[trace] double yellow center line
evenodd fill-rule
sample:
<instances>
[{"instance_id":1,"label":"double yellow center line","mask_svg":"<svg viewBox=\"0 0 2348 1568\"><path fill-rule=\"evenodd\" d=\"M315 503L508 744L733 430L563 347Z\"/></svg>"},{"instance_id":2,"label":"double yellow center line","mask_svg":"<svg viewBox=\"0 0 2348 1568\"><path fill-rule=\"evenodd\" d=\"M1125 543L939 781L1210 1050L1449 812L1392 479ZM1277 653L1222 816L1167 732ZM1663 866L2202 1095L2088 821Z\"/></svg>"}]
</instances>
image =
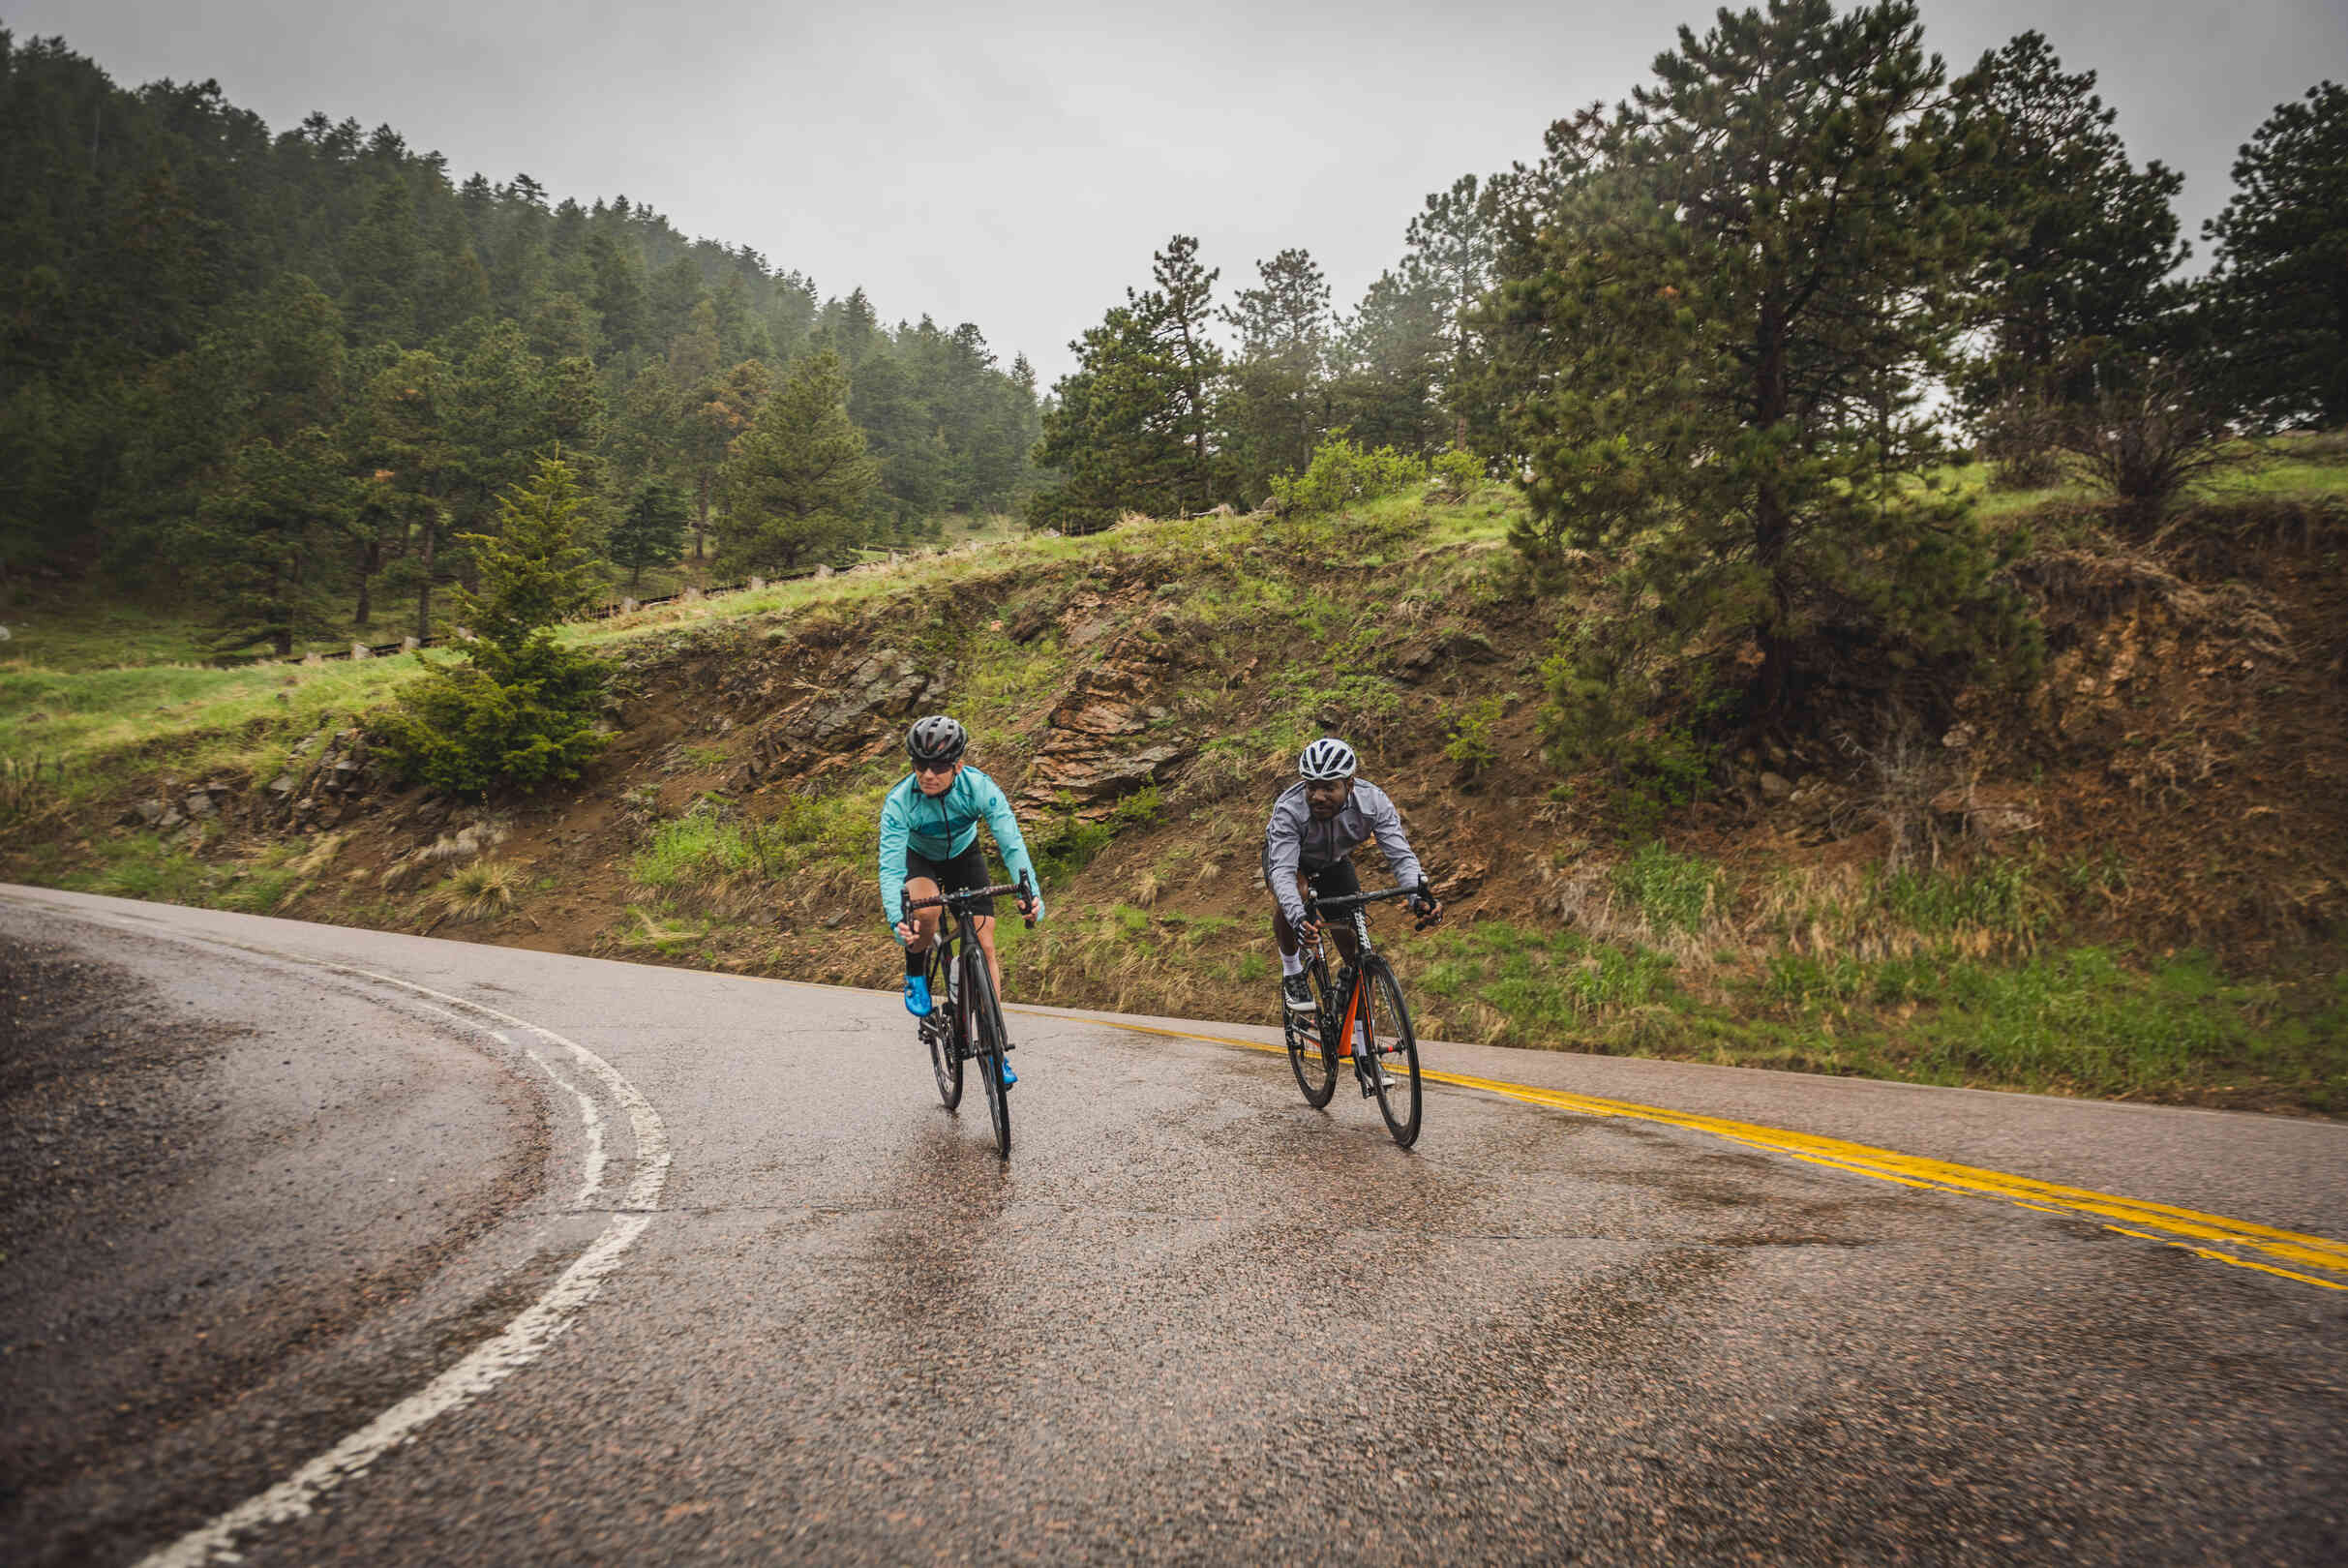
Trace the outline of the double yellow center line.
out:
<instances>
[{"instance_id":1,"label":"double yellow center line","mask_svg":"<svg viewBox=\"0 0 2348 1568\"><path fill-rule=\"evenodd\" d=\"M2333 1290L2348 1291L2348 1244L2159 1203L2093 1191L1836 1139L1660 1107L1456 1073L1422 1070L1421 1078L1582 1115L1632 1119L1674 1127L1834 1169L1922 1190L1999 1199L2040 1212L2090 1217L2113 1231L2182 1249L2198 1256ZM1120 1021L1098 1020L1111 1027L1285 1055L1285 1045Z\"/></svg>"}]
</instances>

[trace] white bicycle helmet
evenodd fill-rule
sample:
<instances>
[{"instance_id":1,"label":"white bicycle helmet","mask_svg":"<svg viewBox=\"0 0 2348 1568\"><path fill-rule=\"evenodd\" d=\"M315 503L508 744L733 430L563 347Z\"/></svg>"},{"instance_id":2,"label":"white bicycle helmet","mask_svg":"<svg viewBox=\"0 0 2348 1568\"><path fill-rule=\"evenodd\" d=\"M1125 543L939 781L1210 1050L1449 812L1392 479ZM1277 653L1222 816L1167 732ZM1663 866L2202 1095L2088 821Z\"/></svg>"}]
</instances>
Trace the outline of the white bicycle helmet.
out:
<instances>
[{"instance_id":1,"label":"white bicycle helmet","mask_svg":"<svg viewBox=\"0 0 2348 1568\"><path fill-rule=\"evenodd\" d=\"M1301 778L1311 781L1339 780L1352 777L1357 770L1357 756L1348 744L1335 738L1324 738L1309 744L1300 756L1298 769Z\"/></svg>"}]
</instances>

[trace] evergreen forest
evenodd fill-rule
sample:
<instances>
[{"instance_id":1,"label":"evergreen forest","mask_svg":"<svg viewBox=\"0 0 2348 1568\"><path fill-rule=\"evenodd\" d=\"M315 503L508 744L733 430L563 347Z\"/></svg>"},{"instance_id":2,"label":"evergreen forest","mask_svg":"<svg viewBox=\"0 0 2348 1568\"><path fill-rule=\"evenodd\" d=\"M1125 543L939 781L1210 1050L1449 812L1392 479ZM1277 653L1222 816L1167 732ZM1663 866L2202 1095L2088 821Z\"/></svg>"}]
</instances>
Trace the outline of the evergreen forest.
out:
<instances>
[{"instance_id":1,"label":"evergreen forest","mask_svg":"<svg viewBox=\"0 0 2348 1568\"><path fill-rule=\"evenodd\" d=\"M947 520L1006 512L1029 489L1039 415L1034 375L1023 358L1002 365L977 324L888 323L859 287L826 298L812 280L747 248L681 234L647 201L556 197L528 175L461 175L389 128L316 114L277 132L206 82L122 87L62 41L0 33L0 591L64 584L166 610L197 610L213 649L288 652L308 638L431 636L445 628L449 591L473 578L469 537L495 534L498 498L557 450L578 473L587 534L622 588L681 560L705 578L783 572L938 534ZM829 437L855 444L849 474L781 525L742 514L741 497L768 501L803 468L799 430L761 437L761 412L811 388L847 410Z\"/></svg>"}]
</instances>

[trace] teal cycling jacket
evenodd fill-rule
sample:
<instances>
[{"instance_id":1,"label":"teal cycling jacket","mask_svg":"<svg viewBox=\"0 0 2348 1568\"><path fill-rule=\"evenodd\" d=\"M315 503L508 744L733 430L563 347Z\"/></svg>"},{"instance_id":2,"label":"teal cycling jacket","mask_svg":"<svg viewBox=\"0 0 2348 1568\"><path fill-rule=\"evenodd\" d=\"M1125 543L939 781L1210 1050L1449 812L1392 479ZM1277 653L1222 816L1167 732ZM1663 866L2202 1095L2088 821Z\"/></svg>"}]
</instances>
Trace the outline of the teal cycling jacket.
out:
<instances>
[{"instance_id":1,"label":"teal cycling jacket","mask_svg":"<svg viewBox=\"0 0 2348 1568\"><path fill-rule=\"evenodd\" d=\"M910 774L888 795L881 812L878 860L880 890L888 924L893 929L904 918L902 888L907 876L907 850L939 864L956 858L973 846L981 818L987 824L1013 885L1026 873L1039 891L1039 885L1009 802L993 780L978 769L965 765L946 793L934 799L921 793L916 775Z\"/></svg>"}]
</instances>

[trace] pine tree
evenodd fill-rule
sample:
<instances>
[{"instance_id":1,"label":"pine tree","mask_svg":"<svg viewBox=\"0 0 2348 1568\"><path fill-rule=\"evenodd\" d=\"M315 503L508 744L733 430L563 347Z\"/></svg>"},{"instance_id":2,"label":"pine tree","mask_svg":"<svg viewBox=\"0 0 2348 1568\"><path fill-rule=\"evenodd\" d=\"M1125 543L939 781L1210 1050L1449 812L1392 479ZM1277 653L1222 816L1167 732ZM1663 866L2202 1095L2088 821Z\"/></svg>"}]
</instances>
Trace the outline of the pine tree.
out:
<instances>
[{"instance_id":1,"label":"pine tree","mask_svg":"<svg viewBox=\"0 0 2348 1568\"><path fill-rule=\"evenodd\" d=\"M722 559L733 569L781 573L824 560L855 541L880 479L879 466L845 409L849 381L837 355L823 350L795 363L788 378L736 443L721 472L729 509Z\"/></svg>"},{"instance_id":2,"label":"pine tree","mask_svg":"<svg viewBox=\"0 0 2348 1568\"><path fill-rule=\"evenodd\" d=\"M696 561L704 558L711 506L718 497L720 470L734 442L749 429L772 392L771 377L763 360L744 360L721 377L712 377L685 399L677 446L691 470L694 488L693 556Z\"/></svg>"},{"instance_id":3,"label":"pine tree","mask_svg":"<svg viewBox=\"0 0 2348 1568\"><path fill-rule=\"evenodd\" d=\"M1179 480L1192 458L1175 419L1180 394L1179 373L1166 359L1156 323L1135 300L1109 309L1100 324L1070 345L1079 356L1079 368L1056 383L1052 404L1043 413L1035 462L1060 478L1031 496L1026 516L1031 526L1070 534L1090 533L1111 526L1125 510L1163 516L1179 506Z\"/></svg>"},{"instance_id":4,"label":"pine tree","mask_svg":"<svg viewBox=\"0 0 2348 1568\"><path fill-rule=\"evenodd\" d=\"M686 498L677 487L664 479L649 479L641 484L607 540L606 558L629 571L628 585L631 589L638 586L644 567L672 565L682 557L685 546L685 531L690 513Z\"/></svg>"},{"instance_id":5,"label":"pine tree","mask_svg":"<svg viewBox=\"0 0 2348 1568\"><path fill-rule=\"evenodd\" d=\"M1930 488L1946 452L1921 401L1939 371L1985 242L1951 193L1978 171L1981 147L1956 128L1940 60L1924 52L1912 5L1888 0L1838 17L1829 0L1771 0L1765 11L1721 12L1715 28L1656 61L1657 79L1610 114L1595 109L1551 128L1549 158L1505 211L1499 318L1514 394L1507 437L1529 461L1532 524L1518 539L1540 565L1563 543L1631 558L1636 581L1661 604L1652 623L1685 651L1749 646L1751 669L1734 664L1754 723L1787 723L1818 679L1894 684L1905 671L1968 668L2021 637L1964 506Z\"/></svg>"},{"instance_id":6,"label":"pine tree","mask_svg":"<svg viewBox=\"0 0 2348 1568\"><path fill-rule=\"evenodd\" d=\"M344 437L357 469L373 475L370 502L376 518L398 529L397 553L404 557L416 597L413 635L424 641L434 637L434 594L448 576L442 550L451 542L450 495L459 483L461 461L454 434L453 375L436 354L416 351L401 354L368 382Z\"/></svg>"},{"instance_id":7,"label":"pine tree","mask_svg":"<svg viewBox=\"0 0 2348 1568\"><path fill-rule=\"evenodd\" d=\"M395 175L382 180L369 200L366 220L349 232L341 270L346 284L343 309L354 342L408 345L415 340L423 257L411 193L406 181Z\"/></svg>"},{"instance_id":8,"label":"pine tree","mask_svg":"<svg viewBox=\"0 0 2348 1568\"><path fill-rule=\"evenodd\" d=\"M1167 434L1186 448L1188 456L1175 480L1177 510L1205 511L1212 501L1214 476L1211 456L1214 390L1226 366L1222 351L1209 335L1215 315L1212 292L1220 271L1207 269L1198 261L1196 237L1177 234L1153 258L1154 290L1134 301L1138 317L1149 325L1166 367L1165 377L1174 400L1167 417Z\"/></svg>"},{"instance_id":9,"label":"pine tree","mask_svg":"<svg viewBox=\"0 0 2348 1568\"><path fill-rule=\"evenodd\" d=\"M585 249L591 285L590 302L598 317L602 337L613 354L626 353L647 342L646 303L642 268L632 246L626 246L598 231L587 239Z\"/></svg>"},{"instance_id":10,"label":"pine tree","mask_svg":"<svg viewBox=\"0 0 2348 1568\"><path fill-rule=\"evenodd\" d=\"M550 780L575 778L606 741L597 724L602 672L593 659L560 646L553 627L591 603L596 576L594 558L575 540L581 499L570 469L557 454L541 459L528 483L499 498L497 533L465 535L478 575L478 589L460 592L459 610L477 636L449 663L428 662L427 674L399 690L396 707L374 715L387 755L406 777L458 794L478 796L506 783L528 788Z\"/></svg>"},{"instance_id":11,"label":"pine tree","mask_svg":"<svg viewBox=\"0 0 2348 1568\"><path fill-rule=\"evenodd\" d=\"M239 450L226 483L206 499L180 541L182 558L218 626L213 646L231 650L266 641L281 657L291 653L296 637L330 631L334 621L325 590L344 535L351 526L358 500L344 455L327 433L312 426L281 441L255 439Z\"/></svg>"},{"instance_id":12,"label":"pine tree","mask_svg":"<svg viewBox=\"0 0 2348 1568\"><path fill-rule=\"evenodd\" d=\"M1328 363L1332 343L1329 285L1308 252L1292 248L1257 264L1262 286L1240 291L1222 317L1241 333L1240 357L1231 368L1221 417L1226 440L1244 493L1252 498L1266 493L1274 475L1302 471L1328 424Z\"/></svg>"},{"instance_id":13,"label":"pine tree","mask_svg":"<svg viewBox=\"0 0 2348 1568\"><path fill-rule=\"evenodd\" d=\"M1451 301L1443 285L1416 270L1384 273L1370 286L1355 315L1342 324L1336 341L1330 395L1331 420L1366 448L1389 446L1423 456L1442 446L1455 428L1441 405L1456 352L1446 314Z\"/></svg>"},{"instance_id":14,"label":"pine tree","mask_svg":"<svg viewBox=\"0 0 2348 1568\"><path fill-rule=\"evenodd\" d=\"M1990 215L1980 324L1986 327L1985 350L1967 366L1959 383L1968 415L2028 457L2029 431L2042 426L2045 405L2089 403L2129 377L2132 366L2160 348L2178 299L2167 278L2185 254L2170 205L2182 177L2154 163L2138 171L2112 127L2117 116L2094 93L2094 73L2066 74L2042 36L2029 31L1983 59L1958 90L1962 107L1990 136L1990 156L1974 177L1954 189Z\"/></svg>"},{"instance_id":15,"label":"pine tree","mask_svg":"<svg viewBox=\"0 0 2348 1568\"><path fill-rule=\"evenodd\" d=\"M1439 379L1440 395L1454 413L1453 442L1467 445L1471 426L1488 431L1493 418L1491 408L1472 400L1481 370L1481 354L1474 336L1473 316L1492 283L1494 256L1491 193L1481 189L1475 175L1462 175L1447 192L1429 195L1404 232L1409 254L1396 292L1404 312L1416 312L1422 294L1437 313L1448 340L1448 353Z\"/></svg>"},{"instance_id":16,"label":"pine tree","mask_svg":"<svg viewBox=\"0 0 2348 1568\"><path fill-rule=\"evenodd\" d=\"M2204 228L2217 249L2210 301L2218 336L2217 370L2238 405L2269 428L2298 426L2334 428L2348 423L2348 87L2326 80L2307 90L2300 101L2280 105L2242 149L2232 173L2238 190L2220 215Z\"/></svg>"},{"instance_id":17,"label":"pine tree","mask_svg":"<svg viewBox=\"0 0 2348 1568\"><path fill-rule=\"evenodd\" d=\"M944 509L952 466L933 414L915 384L913 373L895 352L875 351L856 370L847 406L850 418L864 437L879 467L882 498L889 518L900 530L911 527Z\"/></svg>"}]
</instances>

